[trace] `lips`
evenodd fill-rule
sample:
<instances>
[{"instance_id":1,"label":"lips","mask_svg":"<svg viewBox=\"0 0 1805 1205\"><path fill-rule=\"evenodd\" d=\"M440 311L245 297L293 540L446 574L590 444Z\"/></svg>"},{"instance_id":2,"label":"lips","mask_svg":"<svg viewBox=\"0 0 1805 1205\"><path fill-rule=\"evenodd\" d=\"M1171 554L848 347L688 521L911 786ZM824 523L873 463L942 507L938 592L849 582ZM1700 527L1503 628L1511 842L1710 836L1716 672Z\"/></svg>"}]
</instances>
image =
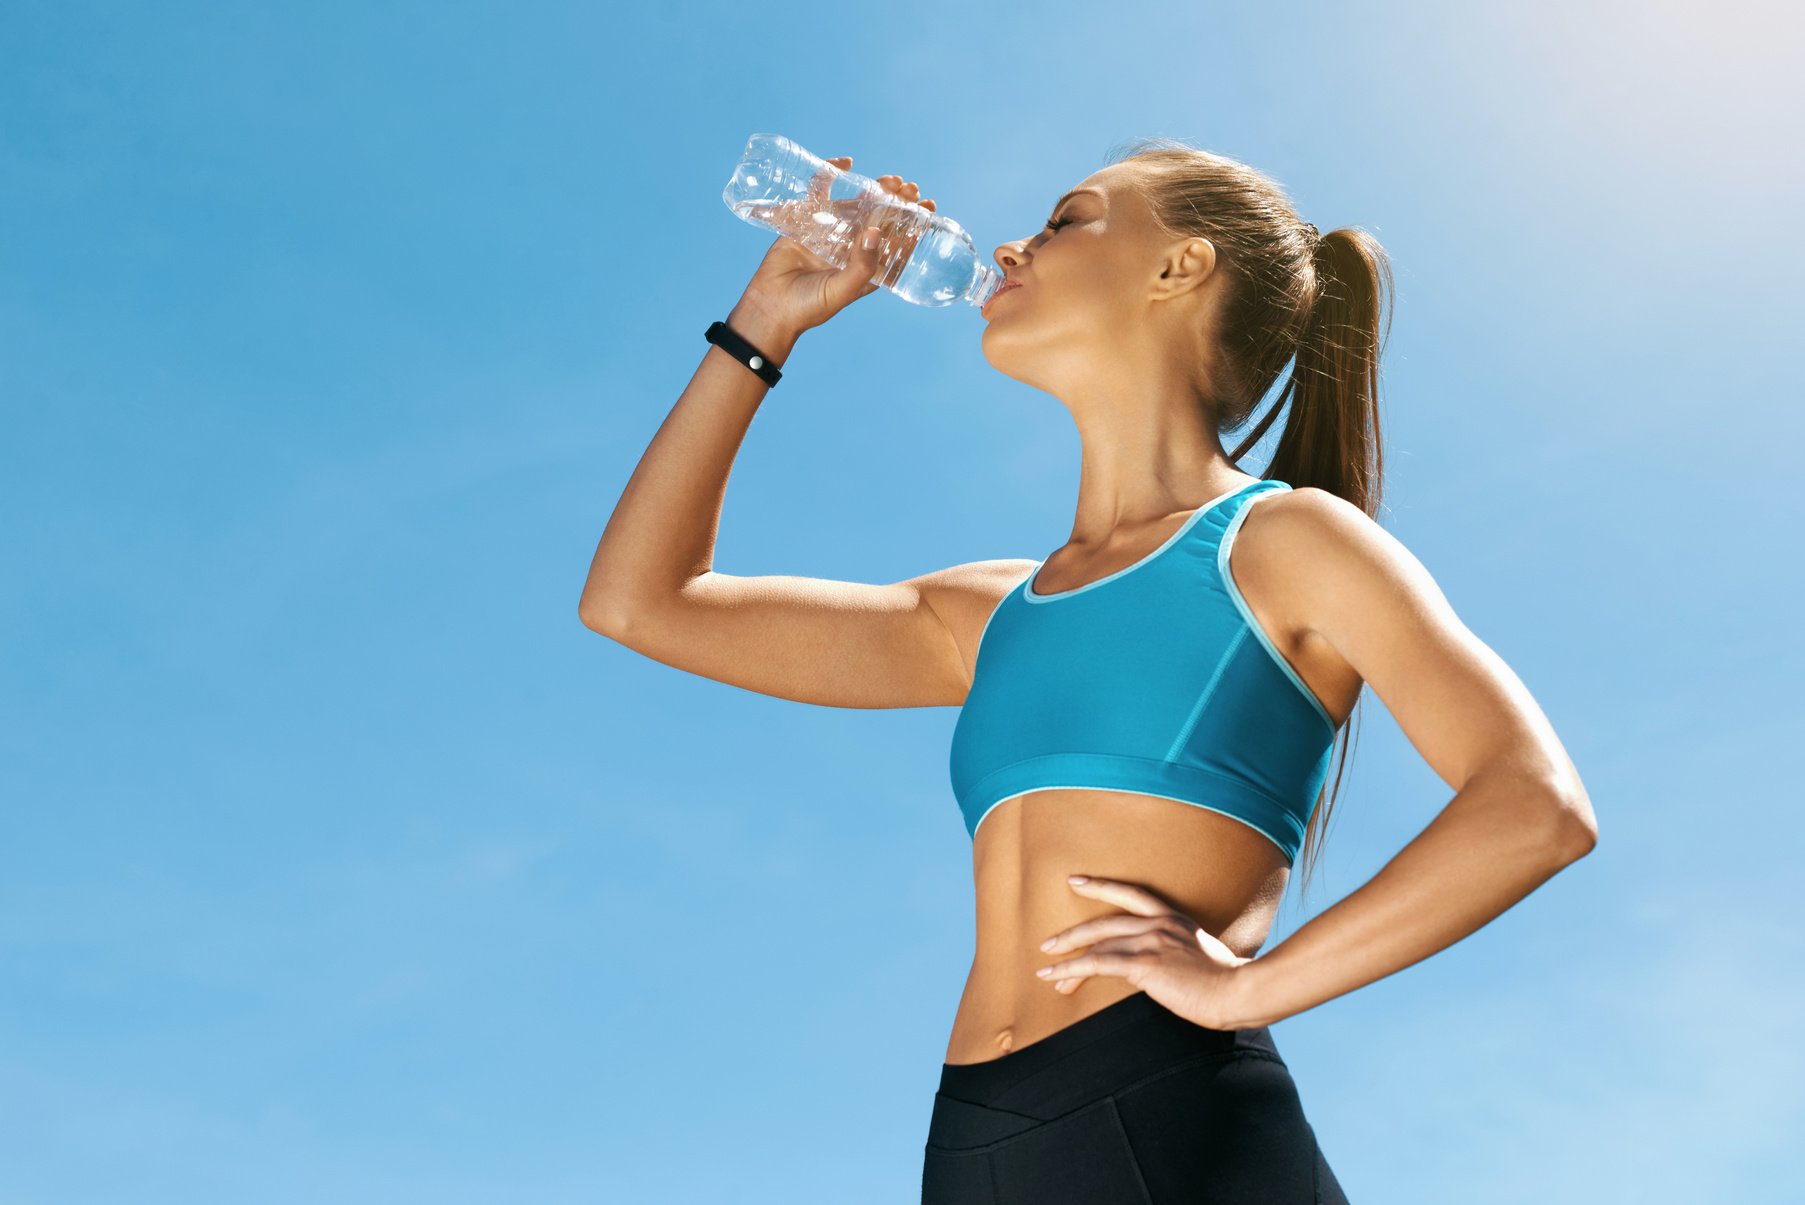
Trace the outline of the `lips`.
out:
<instances>
[{"instance_id":1,"label":"lips","mask_svg":"<svg viewBox=\"0 0 1805 1205\"><path fill-rule=\"evenodd\" d=\"M1011 281L1006 280L993 295L989 302L985 305L986 310L993 305L1004 295L1008 292L1020 287L1019 282Z\"/></svg>"}]
</instances>

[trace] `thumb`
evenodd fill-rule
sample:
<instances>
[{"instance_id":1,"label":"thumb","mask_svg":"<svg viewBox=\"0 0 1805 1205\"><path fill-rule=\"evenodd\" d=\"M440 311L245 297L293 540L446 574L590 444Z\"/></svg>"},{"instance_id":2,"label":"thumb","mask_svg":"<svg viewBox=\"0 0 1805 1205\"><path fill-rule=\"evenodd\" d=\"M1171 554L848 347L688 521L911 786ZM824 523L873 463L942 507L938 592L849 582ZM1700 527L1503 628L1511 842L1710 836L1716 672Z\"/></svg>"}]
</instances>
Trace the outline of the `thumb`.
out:
<instances>
[{"instance_id":1,"label":"thumb","mask_svg":"<svg viewBox=\"0 0 1805 1205\"><path fill-rule=\"evenodd\" d=\"M861 229L853 244L843 275L856 281L861 295L877 286L868 284L878 267L882 231L876 227L866 227Z\"/></svg>"}]
</instances>

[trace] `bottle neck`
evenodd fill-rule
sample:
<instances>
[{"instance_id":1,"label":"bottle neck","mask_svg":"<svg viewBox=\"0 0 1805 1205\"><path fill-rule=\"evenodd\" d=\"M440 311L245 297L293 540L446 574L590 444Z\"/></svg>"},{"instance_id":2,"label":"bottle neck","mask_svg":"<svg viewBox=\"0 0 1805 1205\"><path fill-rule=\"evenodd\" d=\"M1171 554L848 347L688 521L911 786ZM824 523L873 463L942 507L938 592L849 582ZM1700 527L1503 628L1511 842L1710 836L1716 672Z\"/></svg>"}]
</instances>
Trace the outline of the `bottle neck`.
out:
<instances>
[{"instance_id":1,"label":"bottle neck","mask_svg":"<svg viewBox=\"0 0 1805 1205\"><path fill-rule=\"evenodd\" d=\"M978 263L973 281L965 293L965 299L980 310L994 296L1004 280L1004 273L989 265Z\"/></svg>"}]
</instances>

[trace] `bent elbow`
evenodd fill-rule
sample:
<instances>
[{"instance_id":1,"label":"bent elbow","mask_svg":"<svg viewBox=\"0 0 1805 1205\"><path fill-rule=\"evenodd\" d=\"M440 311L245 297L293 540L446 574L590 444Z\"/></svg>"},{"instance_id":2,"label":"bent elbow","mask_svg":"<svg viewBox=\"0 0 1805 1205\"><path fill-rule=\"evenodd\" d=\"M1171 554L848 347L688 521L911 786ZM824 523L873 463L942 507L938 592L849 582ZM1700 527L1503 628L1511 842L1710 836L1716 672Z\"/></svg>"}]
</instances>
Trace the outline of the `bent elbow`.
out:
<instances>
[{"instance_id":1,"label":"bent elbow","mask_svg":"<svg viewBox=\"0 0 1805 1205\"><path fill-rule=\"evenodd\" d=\"M589 630L619 641L626 627L627 621L624 610L603 600L598 600L585 596L579 603L579 620Z\"/></svg>"},{"instance_id":2,"label":"bent elbow","mask_svg":"<svg viewBox=\"0 0 1805 1205\"><path fill-rule=\"evenodd\" d=\"M1575 861L1591 853L1597 845L1597 830L1595 825L1580 825L1571 823L1565 826L1565 834L1561 846L1561 857L1568 862Z\"/></svg>"},{"instance_id":3,"label":"bent elbow","mask_svg":"<svg viewBox=\"0 0 1805 1205\"><path fill-rule=\"evenodd\" d=\"M1589 798L1582 785L1575 782L1569 787L1555 793L1554 822L1555 839L1564 859L1571 862L1588 854L1597 846L1598 826Z\"/></svg>"}]
</instances>

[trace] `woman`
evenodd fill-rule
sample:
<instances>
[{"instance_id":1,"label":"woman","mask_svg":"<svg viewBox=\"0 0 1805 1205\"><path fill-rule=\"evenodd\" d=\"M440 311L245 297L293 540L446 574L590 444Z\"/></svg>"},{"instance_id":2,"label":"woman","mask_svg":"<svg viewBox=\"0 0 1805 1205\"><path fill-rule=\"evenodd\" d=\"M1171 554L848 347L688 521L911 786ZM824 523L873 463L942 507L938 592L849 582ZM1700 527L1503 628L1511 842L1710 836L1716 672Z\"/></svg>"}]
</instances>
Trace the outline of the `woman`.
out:
<instances>
[{"instance_id":1,"label":"woman","mask_svg":"<svg viewBox=\"0 0 1805 1205\"><path fill-rule=\"evenodd\" d=\"M1341 1202L1269 1026L1417 962L1480 928L1594 845L1597 824L1576 769L1522 682L1461 623L1421 564L1376 523L1381 459L1376 399L1385 254L1367 234L1346 228L1319 237L1269 179L1243 165L1171 140L1148 140L1066 194L1041 232L995 252L1011 287L985 306L984 355L997 370L1058 397L1078 423L1084 456L1072 539L1043 560L963 563L886 586L712 572L715 531L730 464L767 386L745 361L712 347L632 476L601 540L579 608L587 625L663 663L773 696L835 707L961 706L951 754L955 792L973 838L978 934L975 961L954 1021L925 1145L923 1202ZM1259 957L1301 845L1312 863L1330 802L1323 800L1332 744L1368 683L1456 796L1374 879ZM860 247L843 270L780 237L726 321L778 367L803 333L875 289L879 251ZM1235 466L1288 400L1290 416L1264 479ZM1296 365L1277 405L1230 456L1218 434L1242 426L1288 362ZM887 175L885 188L913 202L917 185Z\"/></svg>"}]
</instances>

